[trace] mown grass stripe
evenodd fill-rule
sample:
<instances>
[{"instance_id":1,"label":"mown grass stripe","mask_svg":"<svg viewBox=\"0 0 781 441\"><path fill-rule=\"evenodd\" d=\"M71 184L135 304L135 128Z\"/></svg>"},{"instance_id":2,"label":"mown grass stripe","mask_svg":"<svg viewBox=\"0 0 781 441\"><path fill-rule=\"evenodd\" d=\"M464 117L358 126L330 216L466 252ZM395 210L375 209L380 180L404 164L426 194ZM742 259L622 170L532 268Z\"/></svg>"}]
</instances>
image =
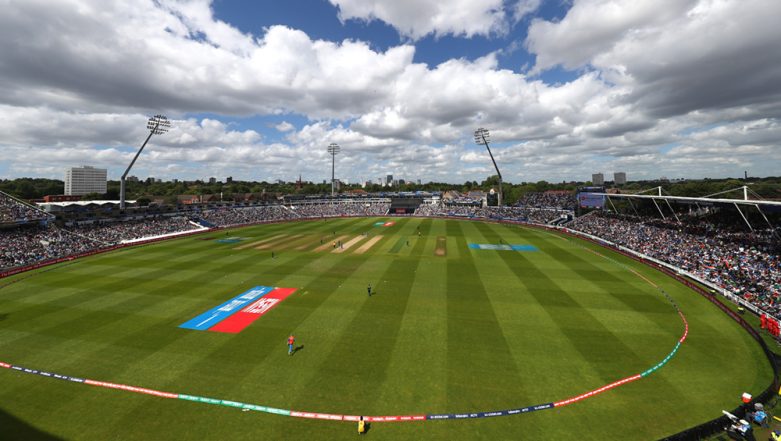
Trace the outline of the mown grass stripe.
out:
<instances>
[{"instance_id":1,"label":"mown grass stripe","mask_svg":"<svg viewBox=\"0 0 781 441\"><path fill-rule=\"evenodd\" d=\"M391 227L378 227L373 230L374 233L381 235L388 240L381 241L381 242L369 252L375 254L399 254L400 250L393 253L391 253L391 249L396 246L398 241L397 238L407 237L408 239L415 231L416 227L420 225L421 221L420 219L408 218L403 218L398 220L397 220L395 225Z\"/></svg>"},{"instance_id":2,"label":"mown grass stripe","mask_svg":"<svg viewBox=\"0 0 781 441\"><path fill-rule=\"evenodd\" d=\"M347 400L345 412L349 413L361 409L366 412L371 410L382 386L395 342L395 336L398 332L409 295L417 262L413 260L394 260L385 262L385 269L377 279L367 279L364 283L372 282L374 295L369 299L364 286L358 288L351 284L355 292L346 292L340 296L360 299L360 307L352 316L349 322L336 330L328 349L328 355L319 361L324 376L317 375L312 377L301 391L303 402L296 402L292 407L300 407L315 396L323 399L330 395L339 395L341 400L345 400L344 391L353 389L357 384L364 382L363 375L371 375L373 379L370 390L364 390L357 396L351 396ZM360 256L350 256L351 261L364 263ZM398 278L397 274L408 274L410 277ZM349 275L340 280L350 279ZM366 329L371 329L371 333L367 334Z\"/></svg>"},{"instance_id":3,"label":"mown grass stripe","mask_svg":"<svg viewBox=\"0 0 781 441\"><path fill-rule=\"evenodd\" d=\"M399 252L405 245L405 244L409 245L409 241L410 240L405 237L400 237L389 251L389 253L394 254Z\"/></svg>"},{"instance_id":4,"label":"mown grass stripe","mask_svg":"<svg viewBox=\"0 0 781 441\"><path fill-rule=\"evenodd\" d=\"M421 413L443 410L447 399L447 380L442 374L447 368L447 314L446 307L447 285L447 267L444 259L430 260L421 259L413 273L408 276L414 279L393 350L386 378L378 395L377 403L383 403L382 408L375 406L376 412L387 413L402 409L406 412ZM426 220L428 234L445 234L443 222ZM398 407L392 408L384 403L398 403Z\"/></svg>"},{"instance_id":5,"label":"mown grass stripe","mask_svg":"<svg viewBox=\"0 0 781 441\"><path fill-rule=\"evenodd\" d=\"M322 369L329 372L328 381L324 383L322 378L313 378L305 389L306 401L313 395L323 398L330 396L344 395L345 391L361 391L360 397L355 397L344 412L370 412L386 377L396 338L401 325L402 314L405 309L410 294L413 277L396 279L393 284L383 284L372 298L366 300L345 329L341 331L341 335L322 364ZM385 279L389 274L412 273L417 266L417 261L397 260L391 263L381 278ZM364 380L365 375L371 375L372 381L367 385ZM371 335L360 335L366 333L367 329L371 329Z\"/></svg>"},{"instance_id":6,"label":"mown grass stripe","mask_svg":"<svg viewBox=\"0 0 781 441\"><path fill-rule=\"evenodd\" d=\"M464 258L457 260L447 259L447 358L447 410L460 412L489 407L501 408L514 406L524 394L516 364L481 281L472 256L466 254ZM456 236L460 249L466 249L467 244L461 222L447 221L446 226L447 236Z\"/></svg>"},{"instance_id":7,"label":"mown grass stripe","mask_svg":"<svg viewBox=\"0 0 781 441\"><path fill-rule=\"evenodd\" d=\"M654 323L659 331L671 335L677 335L677 328L678 318L672 315L671 305L660 296L655 288L649 285L641 278L622 268L617 262L613 262L601 257L598 263L621 269L621 272L605 271L602 266L594 263L575 249L565 247L566 243L552 239L542 239L547 243L544 251L566 266L571 273L580 275L583 281L594 286L602 293L619 304L628 311L632 311L641 320Z\"/></svg>"},{"instance_id":8,"label":"mown grass stripe","mask_svg":"<svg viewBox=\"0 0 781 441\"><path fill-rule=\"evenodd\" d=\"M541 270L537 268L535 255L518 252L490 251L478 251L482 253L494 253L500 257L515 275L517 280L537 301L553 319L563 334L572 342L572 346L579 351L581 357L600 374L600 379L591 379L591 385L615 379L618 369L640 370L644 364L635 352L574 299L568 292L560 287L557 282L551 279ZM493 235L488 226L481 224L476 227L489 236ZM567 259L558 261L566 264Z\"/></svg>"}]
</instances>

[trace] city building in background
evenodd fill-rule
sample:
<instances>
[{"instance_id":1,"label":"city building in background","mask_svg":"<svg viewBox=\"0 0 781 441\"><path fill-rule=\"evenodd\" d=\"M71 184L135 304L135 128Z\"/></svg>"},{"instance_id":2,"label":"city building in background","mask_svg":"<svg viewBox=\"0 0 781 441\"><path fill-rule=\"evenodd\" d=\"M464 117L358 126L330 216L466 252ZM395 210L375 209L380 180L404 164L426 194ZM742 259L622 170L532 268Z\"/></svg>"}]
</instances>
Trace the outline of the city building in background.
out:
<instances>
[{"instance_id":1,"label":"city building in background","mask_svg":"<svg viewBox=\"0 0 781 441\"><path fill-rule=\"evenodd\" d=\"M595 173L597 174L592 174L592 185L596 186L600 186L604 185L604 177L603 173Z\"/></svg>"},{"instance_id":2,"label":"city building in background","mask_svg":"<svg viewBox=\"0 0 781 441\"><path fill-rule=\"evenodd\" d=\"M104 194L107 192L107 170L95 168L90 166L83 166L66 169L64 195L80 196L93 193Z\"/></svg>"},{"instance_id":3,"label":"city building in background","mask_svg":"<svg viewBox=\"0 0 781 441\"><path fill-rule=\"evenodd\" d=\"M614 181L615 185L622 185L626 184L627 180L626 173L624 172L615 172L614 175Z\"/></svg>"}]
</instances>

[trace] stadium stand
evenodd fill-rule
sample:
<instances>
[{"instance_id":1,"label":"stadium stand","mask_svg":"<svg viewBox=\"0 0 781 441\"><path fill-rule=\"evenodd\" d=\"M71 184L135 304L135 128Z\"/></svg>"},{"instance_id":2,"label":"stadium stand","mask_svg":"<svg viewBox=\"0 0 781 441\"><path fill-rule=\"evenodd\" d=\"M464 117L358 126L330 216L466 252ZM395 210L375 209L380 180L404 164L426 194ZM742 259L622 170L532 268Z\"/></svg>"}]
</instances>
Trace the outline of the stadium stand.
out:
<instances>
[{"instance_id":1,"label":"stadium stand","mask_svg":"<svg viewBox=\"0 0 781 441\"><path fill-rule=\"evenodd\" d=\"M170 218L147 219L119 222L99 223L60 228L53 225L39 226L23 225L16 228L8 228L0 230L0 270L29 265L106 248L125 241L147 237L152 237L198 229L184 217L172 217Z\"/></svg>"},{"instance_id":2,"label":"stadium stand","mask_svg":"<svg viewBox=\"0 0 781 441\"><path fill-rule=\"evenodd\" d=\"M781 245L778 240L779 229L748 232L739 230L737 226L730 228L698 220L688 223L682 223L645 217L609 215L593 212L576 220L567 227L604 239L667 263L693 274L750 302L777 318L781 318Z\"/></svg>"},{"instance_id":3,"label":"stadium stand","mask_svg":"<svg viewBox=\"0 0 781 441\"><path fill-rule=\"evenodd\" d=\"M19 266L23 266L93 250L104 245L94 240L73 234L67 231L51 226L40 227L36 226L25 226L20 228L0 230L0 270Z\"/></svg>"},{"instance_id":4,"label":"stadium stand","mask_svg":"<svg viewBox=\"0 0 781 441\"><path fill-rule=\"evenodd\" d=\"M178 216L174 217L145 219L138 221L130 221L88 224L70 228L70 231L77 234L90 239L107 244L117 244L125 241L157 236L174 233L196 230L197 228L184 217Z\"/></svg>"},{"instance_id":5,"label":"stadium stand","mask_svg":"<svg viewBox=\"0 0 781 441\"><path fill-rule=\"evenodd\" d=\"M193 231L199 229L191 220L210 227L220 227L306 218L319 218L349 216L378 216L387 214L390 202L314 200L299 204L246 207L220 207L189 214L190 218L183 216L153 217L131 220L106 219L59 228L53 225L41 226L11 226L0 231L0 270L29 265L110 247L127 241ZM15 200L9 198L5 205L14 208L4 211L17 216L24 211L17 207ZM34 214L46 215L36 209L32 209Z\"/></svg>"},{"instance_id":6,"label":"stadium stand","mask_svg":"<svg viewBox=\"0 0 781 441\"><path fill-rule=\"evenodd\" d=\"M270 205L267 206L232 208L227 207L204 211L199 216L199 220L205 221L209 224L219 227L250 224L267 221L276 221L294 218L292 214L281 205Z\"/></svg>"},{"instance_id":7,"label":"stadium stand","mask_svg":"<svg viewBox=\"0 0 781 441\"><path fill-rule=\"evenodd\" d=\"M38 209L16 199L0 191L0 224L15 223L23 223L49 220L50 216Z\"/></svg>"},{"instance_id":8,"label":"stadium stand","mask_svg":"<svg viewBox=\"0 0 781 441\"><path fill-rule=\"evenodd\" d=\"M415 211L415 215L429 217L445 216L446 217L460 217L508 220L545 224L564 218L571 217L572 212L568 210L560 208L541 208L521 206L507 207L485 207L469 205L461 205L437 203L439 204L423 204Z\"/></svg>"},{"instance_id":9,"label":"stadium stand","mask_svg":"<svg viewBox=\"0 0 781 441\"><path fill-rule=\"evenodd\" d=\"M204 211L200 213L199 219L220 227L249 224L263 222L310 218L320 218L350 216L381 216L387 214L390 202L344 201L318 200L311 200L304 203L285 205L273 205L233 208L227 207Z\"/></svg>"},{"instance_id":10,"label":"stadium stand","mask_svg":"<svg viewBox=\"0 0 781 441\"><path fill-rule=\"evenodd\" d=\"M545 192L531 192L526 194L513 205L517 207L548 209L563 210L575 210L577 203L574 193L567 191L547 191Z\"/></svg>"},{"instance_id":11,"label":"stadium stand","mask_svg":"<svg viewBox=\"0 0 781 441\"><path fill-rule=\"evenodd\" d=\"M290 209L295 211L300 216L306 218L349 216L382 216L387 214L390 207L390 201L376 202L359 200L355 201L343 201L333 202L327 201L320 203L312 203L296 205L291 205Z\"/></svg>"}]
</instances>

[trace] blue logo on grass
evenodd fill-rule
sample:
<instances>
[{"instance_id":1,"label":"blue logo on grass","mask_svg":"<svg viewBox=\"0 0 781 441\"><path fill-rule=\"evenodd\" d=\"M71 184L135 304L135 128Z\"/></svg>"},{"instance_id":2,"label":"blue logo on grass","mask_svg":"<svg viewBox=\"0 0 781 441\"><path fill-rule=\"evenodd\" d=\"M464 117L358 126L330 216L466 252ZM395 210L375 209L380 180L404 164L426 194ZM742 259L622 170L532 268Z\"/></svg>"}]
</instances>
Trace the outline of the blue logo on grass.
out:
<instances>
[{"instance_id":1,"label":"blue logo on grass","mask_svg":"<svg viewBox=\"0 0 781 441\"><path fill-rule=\"evenodd\" d=\"M245 238L237 237L230 237L232 238L227 238L218 240L216 241L217 243L226 244L234 244L242 241Z\"/></svg>"},{"instance_id":2,"label":"blue logo on grass","mask_svg":"<svg viewBox=\"0 0 781 441\"><path fill-rule=\"evenodd\" d=\"M508 251L538 251L537 247L530 245L521 245L499 244L478 244L470 243L468 248L475 249L483 250Z\"/></svg>"},{"instance_id":3,"label":"blue logo on grass","mask_svg":"<svg viewBox=\"0 0 781 441\"><path fill-rule=\"evenodd\" d=\"M274 287L258 286L218 306L213 308L202 314L186 322L179 326L181 328L200 330L206 330L217 324L253 301L272 291Z\"/></svg>"}]
</instances>

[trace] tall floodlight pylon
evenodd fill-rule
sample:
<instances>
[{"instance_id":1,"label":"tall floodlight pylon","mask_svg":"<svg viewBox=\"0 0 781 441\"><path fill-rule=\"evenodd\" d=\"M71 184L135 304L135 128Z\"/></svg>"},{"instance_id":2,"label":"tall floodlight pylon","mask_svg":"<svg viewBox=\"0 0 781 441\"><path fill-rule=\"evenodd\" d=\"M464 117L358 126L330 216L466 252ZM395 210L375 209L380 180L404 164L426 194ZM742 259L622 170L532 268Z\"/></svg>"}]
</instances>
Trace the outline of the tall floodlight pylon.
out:
<instances>
[{"instance_id":1,"label":"tall floodlight pylon","mask_svg":"<svg viewBox=\"0 0 781 441\"><path fill-rule=\"evenodd\" d=\"M502 177L495 160L493 156L489 146L490 136L489 130L484 128L478 128L475 132L474 137L477 145L485 145L488 151L490 157L497 173L499 182L499 186L498 205L502 206L503 202Z\"/></svg>"},{"instance_id":2,"label":"tall floodlight pylon","mask_svg":"<svg viewBox=\"0 0 781 441\"><path fill-rule=\"evenodd\" d=\"M340 151L340 146L335 143L331 143L327 149L328 153L332 155L332 174L331 185L332 189L331 196L335 196L335 157Z\"/></svg>"},{"instance_id":3,"label":"tall floodlight pylon","mask_svg":"<svg viewBox=\"0 0 781 441\"><path fill-rule=\"evenodd\" d=\"M160 135L166 133L171 126L170 122L166 116L158 114L148 120L147 127L150 131L148 136L121 177L120 184L120 209L125 210L125 198L126 178L137 159L152 136L153 135Z\"/></svg>"}]
</instances>

